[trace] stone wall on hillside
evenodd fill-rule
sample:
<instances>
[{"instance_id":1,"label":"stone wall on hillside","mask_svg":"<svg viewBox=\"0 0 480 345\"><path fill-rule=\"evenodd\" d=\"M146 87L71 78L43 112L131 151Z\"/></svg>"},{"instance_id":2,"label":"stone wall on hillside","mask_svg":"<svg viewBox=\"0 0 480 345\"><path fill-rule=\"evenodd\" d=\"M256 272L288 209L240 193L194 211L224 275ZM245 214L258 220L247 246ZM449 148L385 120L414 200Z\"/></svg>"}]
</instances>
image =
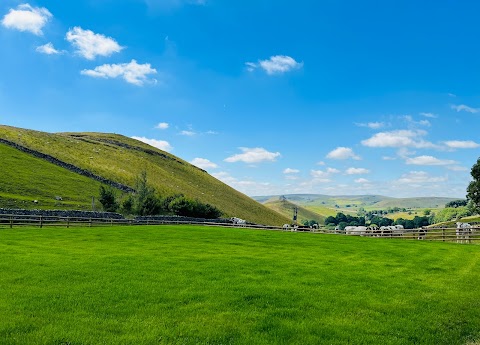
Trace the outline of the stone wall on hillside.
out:
<instances>
[{"instance_id":1,"label":"stone wall on hillside","mask_svg":"<svg viewBox=\"0 0 480 345\"><path fill-rule=\"evenodd\" d=\"M134 221L141 222L145 222L150 221L155 222L159 222L163 221L168 222L185 222L200 223L204 222L213 223L232 223L231 219L227 218L207 219L201 218L187 217L171 215L162 215L158 216L139 216L135 217Z\"/></svg>"},{"instance_id":2,"label":"stone wall on hillside","mask_svg":"<svg viewBox=\"0 0 480 345\"><path fill-rule=\"evenodd\" d=\"M118 213L90 211L68 210L42 210L10 209L0 208L0 215L25 216L60 217L64 218L69 217L69 218L104 219L127 220L124 216ZM138 216L133 219L133 223L145 223L149 221L154 222L174 222L197 223L232 223L231 219L223 218L213 219L209 219L177 216L173 215L160 215L156 216Z\"/></svg>"},{"instance_id":3,"label":"stone wall on hillside","mask_svg":"<svg viewBox=\"0 0 480 345\"><path fill-rule=\"evenodd\" d=\"M52 156L28 148L13 142L0 138L0 143L5 144L21 151L42 159L73 172L93 179L100 182L126 192L136 192L133 188L108 179L102 177L91 172L87 170L82 169L73 165L69 163L64 162Z\"/></svg>"},{"instance_id":4,"label":"stone wall on hillside","mask_svg":"<svg viewBox=\"0 0 480 345\"><path fill-rule=\"evenodd\" d=\"M54 217L86 218L99 219L125 219L123 215L116 213L106 212L86 211L64 210L42 210L10 209L0 208L0 215L10 215L19 216L26 215L31 216Z\"/></svg>"}]
</instances>

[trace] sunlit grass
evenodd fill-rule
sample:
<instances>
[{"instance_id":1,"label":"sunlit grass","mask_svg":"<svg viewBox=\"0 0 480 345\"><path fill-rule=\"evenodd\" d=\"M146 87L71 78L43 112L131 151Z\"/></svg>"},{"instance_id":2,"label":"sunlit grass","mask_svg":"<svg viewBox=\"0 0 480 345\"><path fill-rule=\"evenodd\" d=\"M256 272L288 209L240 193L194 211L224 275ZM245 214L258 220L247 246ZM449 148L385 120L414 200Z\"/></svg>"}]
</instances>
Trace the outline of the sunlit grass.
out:
<instances>
[{"instance_id":1,"label":"sunlit grass","mask_svg":"<svg viewBox=\"0 0 480 345\"><path fill-rule=\"evenodd\" d=\"M1 175L0 182L0 207L7 208L24 208L29 209L33 208L46 209L60 208L65 209L92 209L92 197L98 197L100 183L96 181L69 171L46 161L32 156L5 145L0 144L0 152L1 162L0 171ZM55 200L56 195L62 197L61 201ZM35 199L39 203L32 203Z\"/></svg>"},{"instance_id":2,"label":"sunlit grass","mask_svg":"<svg viewBox=\"0 0 480 345\"><path fill-rule=\"evenodd\" d=\"M480 288L479 283L480 257L479 246L310 234L185 226L139 227L18 229L0 231L0 344L348 344L463 344L480 338Z\"/></svg>"},{"instance_id":3,"label":"sunlit grass","mask_svg":"<svg viewBox=\"0 0 480 345\"><path fill-rule=\"evenodd\" d=\"M280 225L288 221L287 218L272 211L243 194L237 191L183 160L168 153L159 150L143 143L121 135L96 133L56 134L28 130L0 125L0 137L53 156L58 159L94 173L105 178L133 187L137 178L143 170L147 170L148 182L163 196L181 193L192 199L196 199L217 206L227 217L236 216L255 223L274 225ZM13 176L18 172L23 173L15 164L2 164L1 169L7 171ZM96 189L94 194L98 196L98 183L93 183L91 187L86 186L87 189ZM27 188L37 188L31 182ZM61 185L67 184L62 180ZM83 193L81 187L78 192Z\"/></svg>"}]
</instances>

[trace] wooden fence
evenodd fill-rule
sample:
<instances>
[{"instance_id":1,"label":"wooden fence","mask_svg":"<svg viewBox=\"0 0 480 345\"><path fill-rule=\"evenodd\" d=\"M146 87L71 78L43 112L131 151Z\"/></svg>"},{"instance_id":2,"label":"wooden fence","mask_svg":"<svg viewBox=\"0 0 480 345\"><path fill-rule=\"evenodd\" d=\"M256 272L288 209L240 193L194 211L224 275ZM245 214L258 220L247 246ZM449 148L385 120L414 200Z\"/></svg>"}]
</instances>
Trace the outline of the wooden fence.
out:
<instances>
[{"instance_id":1,"label":"wooden fence","mask_svg":"<svg viewBox=\"0 0 480 345\"><path fill-rule=\"evenodd\" d=\"M69 228L78 226L85 227L107 226L124 225L122 226L145 225L197 225L227 227L246 228L264 230L289 231L294 231L293 228L285 229L273 226L253 225L248 224L244 225L239 225L231 223L205 222L197 222L177 220L147 220L98 218L65 217L51 216L27 215L0 215L0 229L12 229L17 227L28 226L41 228L48 227L60 227ZM457 228L406 229L403 233L386 233L382 234L368 233L359 235L365 237L382 238L387 239L420 240L450 242L463 243L480 243L480 227L472 227L470 232L462 236L457 236ZM296 232L308 232L316 234L327 234L349 236L360 236L358 235L348 235L339 233L333 230L328 230L324 228L317 229L299 228Z\"/></svg>"},{"instance_id":2,"label":"wooden fence","mask_svg":"<svg viewBox=\"0 0 480 345\"><path fill-rule=\"evenodd\" d=\"M141 219L143 220L130 219L96 218L72 217L49 216L31 215L18 215L0 214L0 228L11 228L25 226L37 227L42 228L55 226L68 228L78 226L84 227L107 226L124 225L122 226L145 225L173 225L177 224L214 226L229 227L248 228L270 230L281 230L280 228L273 226L253 225L249 224L243 225L236 225L232 223L212 222L202 222L186 221L181 218L177 220Z\"/></svg>"}]
</instances>

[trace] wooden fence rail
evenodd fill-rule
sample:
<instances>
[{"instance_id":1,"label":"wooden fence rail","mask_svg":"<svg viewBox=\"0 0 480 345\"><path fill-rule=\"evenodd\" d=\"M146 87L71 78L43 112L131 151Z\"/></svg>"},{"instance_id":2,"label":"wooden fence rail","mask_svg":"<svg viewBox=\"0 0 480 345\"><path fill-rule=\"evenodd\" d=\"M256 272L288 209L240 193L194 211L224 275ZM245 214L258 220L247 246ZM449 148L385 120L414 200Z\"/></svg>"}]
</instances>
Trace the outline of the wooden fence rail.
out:
<instances>
[{"instance_id":1,"label":"wooden fence rail","mask_svg":"<svg viewBox=\"0 0 480 345\"><path fill-rule=\"evenodd\" d=\"M86 227L125 225L123 226L142 225L197 225L227 227L246 228L264 230L289 231L294 231L292 228L284 229L280 227L257 225L239 225L231 223L207 222L197 222L177 220L169 220L147 219L142 220L128 219L94 218L68 217L31 215L0 215L0 229L11 229L15 227L28 226L43 228L44 227L60 227L69 228L79 226ZM391 239L441 241L445 242L468 243L480 243L480 227L473 227L470 233L462 236L457 236L457 228L451 228L411 229L406 230L402 233L377 234L371 233L364 234L359 236L368 237ZM331 234L347 236L357 236L359 235L352 235L340 234L333 230L328 230L324 228L316 229L301 228L297 231L311 232L317 234Z\"/></svg>"}]
</instances>

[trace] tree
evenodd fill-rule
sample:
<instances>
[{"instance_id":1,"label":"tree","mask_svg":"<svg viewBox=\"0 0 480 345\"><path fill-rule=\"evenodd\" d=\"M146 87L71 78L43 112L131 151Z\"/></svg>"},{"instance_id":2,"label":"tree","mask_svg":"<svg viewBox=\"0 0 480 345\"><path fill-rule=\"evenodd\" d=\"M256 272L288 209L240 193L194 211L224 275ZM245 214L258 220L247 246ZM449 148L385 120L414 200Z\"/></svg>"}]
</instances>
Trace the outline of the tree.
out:
<instances>
[{"instance_id":1,"label":"tree","mask_svg":"<svg viewBox=\"0 0 480 345\"><path fill-rule=\"evenodd\" d=\"M467 199L472 201L474 205L476 213L480 213L480 158L479 158L476 163L477 164L474 164L471 170L471 175L473 179L473 180L469 185L467 189Z\"/></svg>"},{"instance_id":2,"label":"tree","mask_svg":"<svg viewBox=\"0 0 480 345\"><path fill-rule=\"evenodd\" d=\"M121 212L128 215L133 213L134 203L135 202L133 197L131 194L127 194L129 195L123 201L121 207Z\"/></svg>"},{"instance_id":3,"label":"tree","mask_svg":"<svg viewBox=\"0 0 480 345\"><path fill-rule=\"evenodd\" d=\"M116 194L112 187L106 186L108 187L106 187L102 185L100 187L100 192L99 201L102 205L103 209L108 212L116 212L118 209L119 205L117 201L116 200Z\"/></svg>"},{"instance_id":4,"label":"tree","mask_svg":"<svg viewBox=\"0 0 480 345\"><path fill-rule=\"evenodd\" d=\"M336 218L332 216L328 216L325 220L325 224L327 225L330 224L337 225L338 223L337 224L337 220Z\"/></svg>"},{"instance_id":5,"label":"tree","mask_svg":"<svg viewBox=\"0 0 480 345\"><path fill-rule=\"evenodd\" d=\"M159 214L162 208L161 207L160 201L157 197L154 188L149 186L147 179L147 174L145 170L143 170L137 179L135 186L136 192L135 197L134 210L135 214L142 216L153 215Z\"/></svg>"},{"instance_id":6,"label":"tree","mask_svg":"<svg viewBox=\"0 0 480 345\"><path fill-rule=\"evenodd\" d=\"M453 208L465 206L467 205L468 200L464 199L459 199L461 200L456 200L449 202L446 205L445 203L445 208Z\"/></svg>"}]
</instances>

